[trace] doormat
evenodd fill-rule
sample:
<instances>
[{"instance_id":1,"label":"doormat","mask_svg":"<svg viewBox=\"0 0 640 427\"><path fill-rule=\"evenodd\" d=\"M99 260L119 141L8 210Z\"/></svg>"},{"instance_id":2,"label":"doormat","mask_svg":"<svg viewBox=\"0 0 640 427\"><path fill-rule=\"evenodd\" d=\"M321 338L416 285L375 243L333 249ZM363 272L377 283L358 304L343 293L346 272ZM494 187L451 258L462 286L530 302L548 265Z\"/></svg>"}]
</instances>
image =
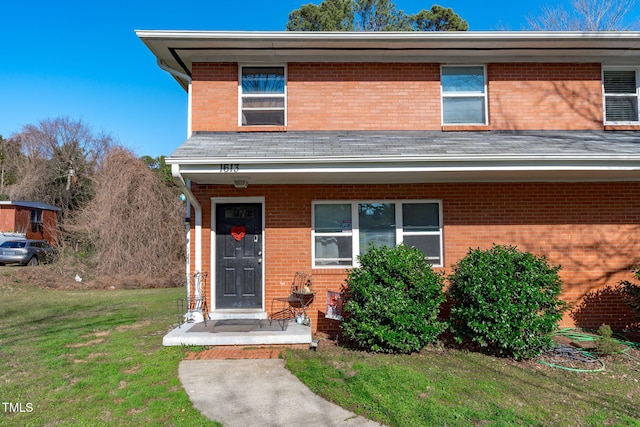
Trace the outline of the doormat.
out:
<instances>
[{"instance_id":1,"label":"doormat","mask_svg":"<svg viewBox=\"0 0 640 427\"><path fill-rule=\"evenodd\" d=\"M248 319L230 319L224 320L208 321L206 327L203 322L195 324L186 333L196 332L223 333L246 333L272 331L282 331L282 325L275 321L270 325L268 320Z\"/></svg>"}]
</instances>

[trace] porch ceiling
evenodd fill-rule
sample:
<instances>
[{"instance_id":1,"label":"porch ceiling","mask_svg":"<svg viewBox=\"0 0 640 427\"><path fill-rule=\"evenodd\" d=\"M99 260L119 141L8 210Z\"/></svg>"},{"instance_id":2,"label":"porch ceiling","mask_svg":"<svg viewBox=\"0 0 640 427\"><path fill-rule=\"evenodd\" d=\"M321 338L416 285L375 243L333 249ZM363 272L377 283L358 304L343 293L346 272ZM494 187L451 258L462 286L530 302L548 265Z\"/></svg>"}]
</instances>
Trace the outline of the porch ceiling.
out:
<instances>
[{"instance_id":1,"label":"porch ceiling","mask_svg":"<svg viewBox=\"0 0 640 427\"><path fill-rule=\"evenodd\" d=\"M185 179L204 184L237 184L244 180L249 184L339 184L501 181L515 182L532 181L640 181L640 132L396 132L322 132L196 133L176 150L167 160Z\"/></svg>"}]
</instances>

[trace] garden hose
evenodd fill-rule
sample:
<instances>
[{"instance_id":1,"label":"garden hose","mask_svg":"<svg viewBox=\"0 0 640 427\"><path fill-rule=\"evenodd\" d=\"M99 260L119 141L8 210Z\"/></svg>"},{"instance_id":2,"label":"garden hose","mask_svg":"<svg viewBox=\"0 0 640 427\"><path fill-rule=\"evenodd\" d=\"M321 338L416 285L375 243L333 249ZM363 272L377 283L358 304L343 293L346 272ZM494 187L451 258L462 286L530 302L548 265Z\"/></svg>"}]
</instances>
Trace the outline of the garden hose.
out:
<instances>
[{"instance_id":1,"label":"garden hose","mask_svg":"<svg viewBox=\"0 0 640 427\"><path fill-rule=\"evenodd\" d=\"M603 361L595 355L583 349L575 349L569 357L575 360L592 363L599 363L600 367L593 369L582 369L567 367L551 363L538 360L539 363L556 368L576 372L588 373L604 371L605 365ZM599 335L591 333L579 331L573 328L563 328L554 333L554 335L564 337L576 342L581 342L596 341L599 337ZM620 338L612 338L618 343L626 347L619 352L640 364L640 359L639 359L627 353L631 348L640 350L640 343L631 342L619 334L615 334ZM558 347L566 356L567 352L566 347L560 346ZM577 353L581 356L576 356Z\"/></svg>"},{"instance_id":2,"label":"garden hose","mask_svg":"<svg viewBox=\"0 0 640 427\"><path fill-rule=\"evenodd\" d=\"M561 356L582 362L589 363L598 363L599 367L592 369L573 368L539 360L537 361L540 363L552 367L569 371L585 373L591 373L603 371L605 368L604 362L596 356L584 350L573 348L575 347L563 346L558 346L546 353L557 353Z\"/></svg>"}]
</instances>

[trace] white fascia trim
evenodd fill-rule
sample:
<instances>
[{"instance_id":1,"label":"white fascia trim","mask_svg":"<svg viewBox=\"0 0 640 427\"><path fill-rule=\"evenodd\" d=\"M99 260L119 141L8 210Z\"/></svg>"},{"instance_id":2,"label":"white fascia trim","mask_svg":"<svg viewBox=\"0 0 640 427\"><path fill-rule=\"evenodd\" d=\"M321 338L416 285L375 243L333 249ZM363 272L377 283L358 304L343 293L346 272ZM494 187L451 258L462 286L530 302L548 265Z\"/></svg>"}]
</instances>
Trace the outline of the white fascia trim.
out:
<instances>
[{"instance_id":1,"label":"white fascia trim","mask_svg":"<svg viewBox=\"0 0 640 427\"><path fill-rule=\"evenodd\" d=\"M592 40L638 40L640 32L634 31L494 31L438 32L351 32L299 32L277 31L213 31L191 30L135 30L136 35L142 39L182 39L191 40L195 39L238 40L257 40L261 41L270 40L300 41L319 40L372 40L381 42L386 41L431 39L444 40L512 40L516 41L553 40L573 40L587 43Z\"/></svg>"},{"instance_id":2,"label":"white fascia trim","mask_svg":"<svg viewBox=\"0 0 640 427\"><path fill-rule=\"evenodd\" d=\"M312 157L300 158L231 158L227 157L213 158L175 158L167 159L167 163L177 166L182 170L192 172L198 171L202 172L209 171L216 174L222 164L238 164L241 168L241 172L262 171L277 171L306 172L317 170L387 171L392 170L404 171L417 170L438 170L449 169L459 171L496 170L541 170L576 169L580 170L603 169L640 169L640 155L621 154L599 155L583 155L550 154L546 155L516 155L438 156L368 157L326 157L316 158Z\"/></svg>"}]
</instances>

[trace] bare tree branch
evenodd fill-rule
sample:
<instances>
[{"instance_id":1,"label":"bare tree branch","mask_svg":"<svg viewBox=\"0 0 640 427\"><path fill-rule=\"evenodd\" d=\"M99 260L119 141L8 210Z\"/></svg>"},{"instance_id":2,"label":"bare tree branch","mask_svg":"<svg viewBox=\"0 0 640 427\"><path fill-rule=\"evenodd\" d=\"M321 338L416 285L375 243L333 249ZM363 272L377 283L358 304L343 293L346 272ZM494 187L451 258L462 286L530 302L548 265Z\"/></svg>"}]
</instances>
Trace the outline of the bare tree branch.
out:
<instances>
[{"instance_id":1,"label":"bare tree branch","mask_svg":"<svg viewBox=\"0 0 640 427\"><path fill-rule=\"evenodd\" d=\"M13 139L19 142L23 154L16 159L17 182L9 189L9 196L14 199L32 200L44 202L60 207L63 220L72 211L93 198L93 176L105 156L114 145L112 137L103 133L95 133L81 121L76 121L66 117L44 120L35 125L26 125Z\"/></svg>"},{"instance_id":2,"label":"bare tree branch","mask_svg":"<svg viewBox=\"0 0 640 427\"><path fill-rule=\"evenodd\" d=\"M147 167L145 163L123 148L117 148L110 151L96 175L96 193L94 199L73 218L73 226L67 227L79 235L95 250L95 265L97 274L120 275L145 275L151 277L171 276L184 269L184 256L186 243L183 224L184 208L175 191L166 185Z\"/></svg>"},{"instance_id":3,"label":"bare tree branch","mask_svg":"<svg viewBox=\"0 0 640 427\"><path fill-rule=\"evenodd\" d=\"M527 24L531 30L539 31L622 31L640 28L638 21L628 22L628 15L636 4L636 0L571 0L569 10L560 5L551 6L546 5L541 8L541 14L536 17L527 18Z\"/></svg>"}]
</instances>

